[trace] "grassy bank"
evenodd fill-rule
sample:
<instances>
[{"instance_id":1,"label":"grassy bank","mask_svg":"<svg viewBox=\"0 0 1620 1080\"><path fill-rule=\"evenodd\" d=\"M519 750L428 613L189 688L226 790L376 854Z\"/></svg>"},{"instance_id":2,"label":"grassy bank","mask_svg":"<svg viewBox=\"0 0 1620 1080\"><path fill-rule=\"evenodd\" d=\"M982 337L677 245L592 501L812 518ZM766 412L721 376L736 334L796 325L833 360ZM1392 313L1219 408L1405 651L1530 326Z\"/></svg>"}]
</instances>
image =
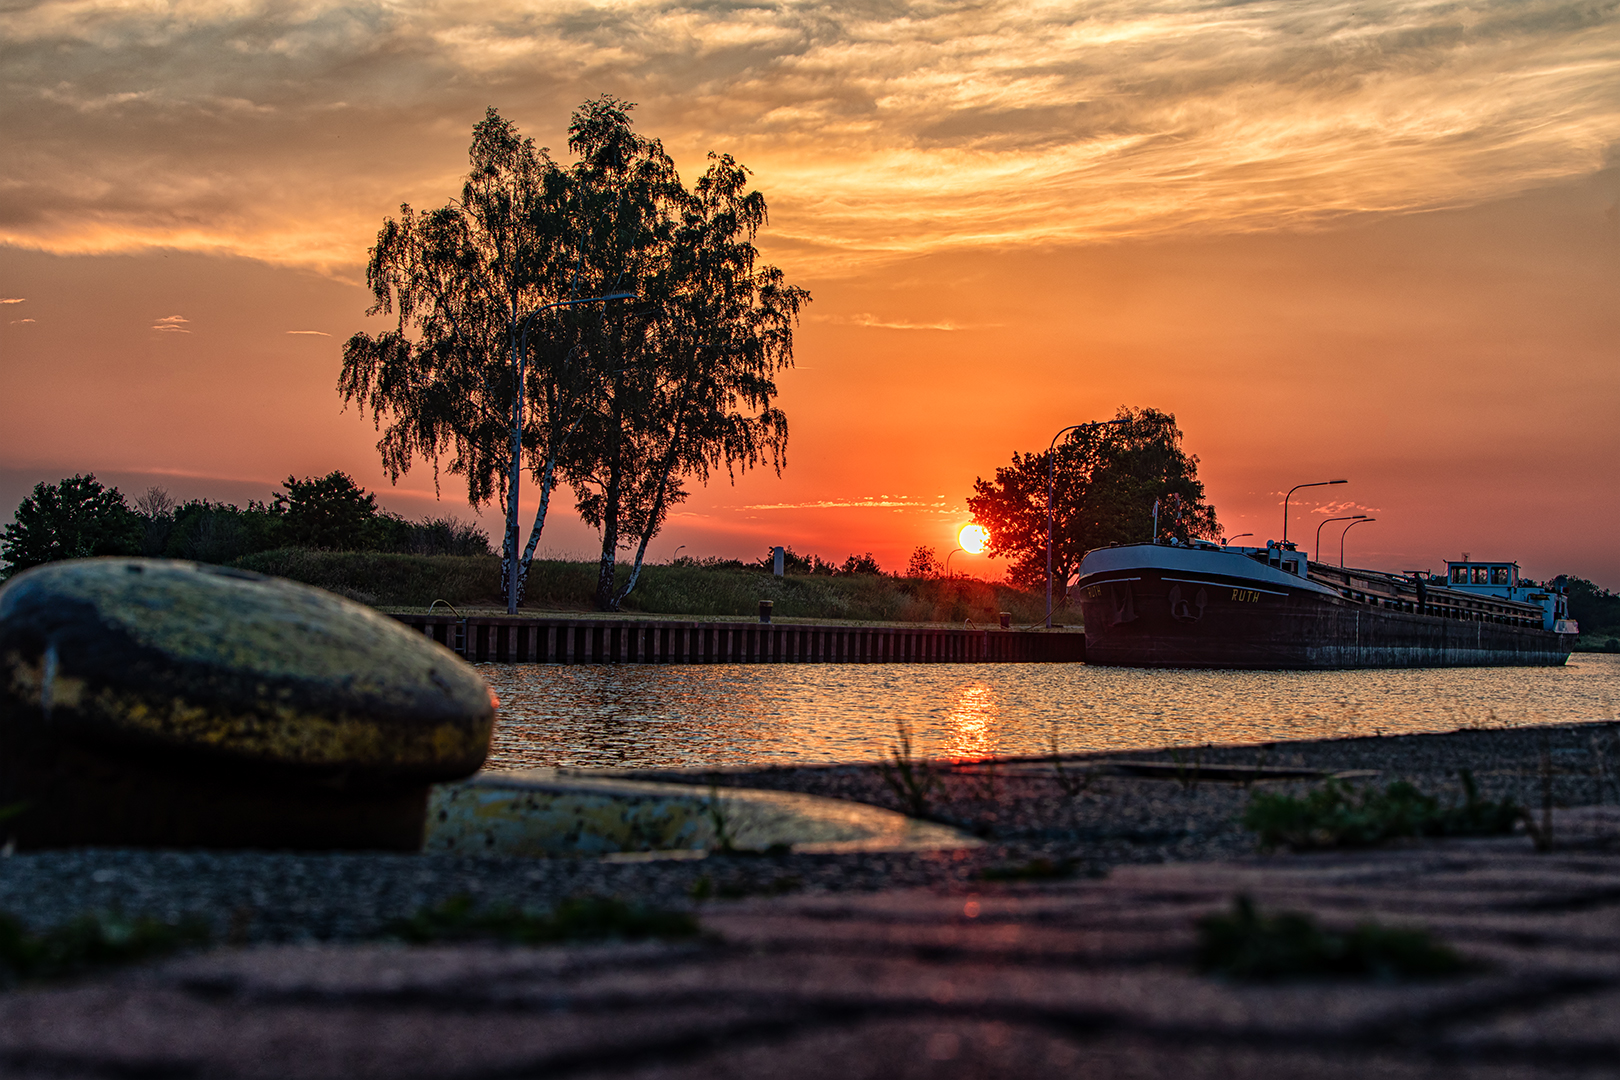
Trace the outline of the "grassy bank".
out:
<instances>
[{"instance_id":1,"label":"grassy bank","mask_svg":"<svg viewBox=\"0 0 1620 1080\"><path fill-rule=\"evenodd\" d=\"M763 570L683 564L645 566L639 583L624 603L625 611L698 617L754 617L760 600L772 600L777 617L828 620L931 622L993 622L1001 611L1010 612L1017 623L1032 623L1044 617L1042 597L971 579L903 579L879 575L793 576L778 578ZM439 598L465 611L501 607L499 558L492 556L419 556L362 552L348 553L284 549L243 557L233 565L311 584L381 608L424 608ZM598 566L585 562L538 561L533 564L523 609L533 611L592 611Z\"/></svg>"}]
</instances>

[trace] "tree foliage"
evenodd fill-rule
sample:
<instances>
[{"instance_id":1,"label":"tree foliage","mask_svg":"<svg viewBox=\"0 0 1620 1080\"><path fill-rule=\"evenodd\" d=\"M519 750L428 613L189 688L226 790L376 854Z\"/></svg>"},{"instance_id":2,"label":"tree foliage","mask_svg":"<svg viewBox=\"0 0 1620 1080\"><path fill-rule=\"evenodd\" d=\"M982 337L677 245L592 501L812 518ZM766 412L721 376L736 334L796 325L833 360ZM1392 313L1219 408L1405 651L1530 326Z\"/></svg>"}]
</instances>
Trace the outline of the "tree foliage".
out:
<instances>
[{"instance_id":1,"label":"tree foliage","mask_svg":"<svg viewBox=\"0 0 1620 1080\"><path fill-rule=\"evenodd\" d=\"M143 521L128 505L117 488L106 488L93 474L76 475L53 484L38 482L30 495L22 500L0 538L0 552L11 573L53 561L94 556L139 554L143 537Z\"/></svg>"},{"instance_id":2,"label":"tree foliage","mask_svg":"<svg viewBox=\"0 0 1620 1080\"><path fill-rule=\"evenodd\" d=\"M523 583L557 482L571 485L582 517L603 534L597 603L613 609L635 585L647 546L694 479L701 484L722 467L729 476L761 464L782 465L787 435L786 418L772 406L775 372L791 362L793 328L808 294L785 283L779 270L758 264L753 241L767 217L764 198L746 187L747 170L728 157L716 157L693 189L686 190L662 145L633 131L628 103L606 96L581 105L571 120L569 147L577 161L561 167L492 109L473 131L472 169L459 201L422 216L403 206L400 221L385 220L368 271L376 313L397 313L396 328L375 336L358 334L346 344L339 392L372 413L384 434L377 447L395 480L420 456L466 477L472 505L500 498L509 515L504 561ZM540 485L539 505L527 547L517 554L516 482L525 467ZM622 547L634 550L633 572L615 588L615 566ZM634 303L583 304L596 297L635 293Z\"/></svg>"},{"instance_id":3,"label":"tree foliage","mask_svg":"<svg viewBox=\"0 0 1620 1080\"><path fill-rule=\"evenodd\" d=\"M1078 429L1056 447L1050 459L1047 452L1014 453L1011 465L997 469L993 480L977 479L967 503L975 521L989 532L988 555L1009 559L1008 581L1017 587L1034 589L1044 585L1046 565L1048 462L1053 463L1053 577L1060 590L1073 577L1085 552L1112 543L1145 542L1153 538L1153 505L1159 502L1159 538L1214 539L1219 531L1214 508L1205 503L1203 485L1197 478L1197 456L1186 454L1174 416L1153 409L1119 408L1113 425Z\"/></svg>"}]
</instances>

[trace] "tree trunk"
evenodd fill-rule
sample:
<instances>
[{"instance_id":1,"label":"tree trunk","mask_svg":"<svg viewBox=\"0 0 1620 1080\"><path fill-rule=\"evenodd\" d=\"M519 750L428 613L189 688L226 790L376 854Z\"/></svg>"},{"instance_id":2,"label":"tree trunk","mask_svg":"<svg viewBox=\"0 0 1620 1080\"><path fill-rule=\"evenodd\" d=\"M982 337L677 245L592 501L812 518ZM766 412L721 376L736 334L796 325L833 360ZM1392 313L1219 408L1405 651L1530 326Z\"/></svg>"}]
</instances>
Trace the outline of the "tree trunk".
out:
<instances>
[{"instance_id":1,"label":"tree trunk","mask_svg":"<svg viewBox=\"0 0 1620 1080\"><path fill-rule=\"evenodd\" d=\"M623 465L622 442L623 385L621 377L615 376L612 411L613 430L610 435L610 448L607 457L608 476L604 491L602 546L595 602L599 610L608 611L618 610L614 592L614 582L619 523Z\"/></svg>"},{"instance_id":2,"label":"tree trunk","mask_svg":"<svg viewBox=\"0 0 1620 1080\"><path fill-rule=\"evenodd\" d=\"M523 380L522 348L516 333L511 333L513 369L515 383L509 453L511 457L506 505L506 535L503 543L502 566L502 583L509 615L517 615L517 604L521 597L521 582L519 578L518 551L520 542L519 497L522 466L521 452L523 398L524 393Z\"/></svg>"}]
</instances>

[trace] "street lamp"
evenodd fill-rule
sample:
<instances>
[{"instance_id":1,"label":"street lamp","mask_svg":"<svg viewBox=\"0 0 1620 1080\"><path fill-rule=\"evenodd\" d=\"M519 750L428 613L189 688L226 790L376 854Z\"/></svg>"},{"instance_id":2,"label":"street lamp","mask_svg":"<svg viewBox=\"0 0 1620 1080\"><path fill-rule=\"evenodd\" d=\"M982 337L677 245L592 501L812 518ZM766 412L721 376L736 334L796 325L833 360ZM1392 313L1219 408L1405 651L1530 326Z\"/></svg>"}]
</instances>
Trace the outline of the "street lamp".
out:
<instances>
[{"instance_id":1,"label":"street lamp","mask_svg":"<svg viewBox=\"0 0 1620 1080\"><path fill-rule=\"evenodd\" d=\"M1334 485L1348 483L1346 479L1336 479L1327 481L1299 484L1290 489L1285 496L1284 523L1282 537L1282 543L1287 544L1288 520L1288 502L1293 492L1305 487Z\"/></svg>"},{"instance_id":2,"label":"street lamp","mask_svg":"<svg viewBox=\"0 0 1620 1080\"><path fill-rule=\"evenodd\" d=\"M1362 514L1357 515L1325 519L1320 523L1316 532L1316 544L1315 548L1316 556L1314 561L1320 562L1320 534L1323 526L1329 522L1340 521L1350 521L1366 519L1368 515Z\"/></svg>"},{"instance_id":3,"label":"street lamp","mask_svg":"<svg viewBox=\"0 0 1620 1080\"><path fill-rule=\"evenodd\" d=\"M1058 438L1069 432L1083 429L1122 424L1128 422L1122 418L1110 421L1081 423L1063 428L1054 436L1049 446L1048 458L1049 468L1047 508L1046 579L1046 606L1045 627L1049 629L1052 625L1051 618L1053 607L1052 590L1053 558L1053 507L1055 484L1055 444Z\"/></svg>"},{"instance_id":4,"label":"street lamp","mask_svg":"<svg viewBox=\"0 0 1620 1080\"><path fill-rule=\"evenodd\" d=\"M1357 525L1365 523L1369 523L1378 520L1375 518L1361 516L1359 520L1353 520L1341 533L1341 551L1340 568L1344 568L1345 558L1345 536L1349 530Z\"/></svg>"},{"instance_id":5,"label":"street lamp","mask_svg":"<svg viewBox=\"0 0 1620 1080\"><path fill-rule=\"evenodd\" d=\"M1246 532L1235 536L1223 538L1221 542L1223 547L1227 546L1231 541L1245 537L1255 535L1251 532Z\"/></svg>"},{"instance_id":6,"label":"street lamp","mask_svg":"<svg viewBox=\"0 0 1620 1080\"><path fill-rule=\"evenodd\" d=\"M518 600L518 550L520 539L519 499L522 464L521 452L528 334L533 321L539 314L552 309L623 299L636 299L637 293L620 292L601 296L559 301L539 306L523 320L517 352L516 380L514 402L506 541L505 549L509 558L507 590L507 614L516 616Z\"/></svg>"},{"instance_id":7,"label":"street lamp","mask_svg":"<svg viewBox=\"0 0 1620 1080\"><path fill-rule=\"evenodd\" d=\"M951 580L950 563L951 557L957 552L967 550L961 547L956 547L947 555L946 570L946 575L947 580Z\"/></svg>"}]
</instances>

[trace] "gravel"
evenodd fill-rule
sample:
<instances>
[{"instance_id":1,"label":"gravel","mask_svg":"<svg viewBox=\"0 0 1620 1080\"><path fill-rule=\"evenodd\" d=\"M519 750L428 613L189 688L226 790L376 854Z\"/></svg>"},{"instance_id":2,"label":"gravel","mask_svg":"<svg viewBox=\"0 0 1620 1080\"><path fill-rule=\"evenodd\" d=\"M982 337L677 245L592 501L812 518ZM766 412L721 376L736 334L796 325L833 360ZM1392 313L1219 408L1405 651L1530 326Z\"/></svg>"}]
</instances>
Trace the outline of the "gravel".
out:
<instances>
[{"instance_id":1,"label":"gravel","mask_svg":"<svg viewBox=\"0 0 1620 1080\"><path fill-rule=\"evenodd\" d=\"M939 785L930 792L926 815L980 836L984 846L953 851L847 855L722 856L616 863L590 859L499 859L393 854L76 849L12 854L0 859L0 910L38 928L93 910L175 919L194 914L208 919L221 939L232 943L350 941L385 936L392 921L463 894L483 904L545 908L573 895L613 896L666 908L695 908L698 897L923 887L947 892L994 888L978 876L988 868L1020 867L1041 859L1077 874L1103 874L1114 865L1235 858L1253 853L1253 838L1236 823L1253 788L1198 775L1201 764L1288 766L1329 770L1375 770L1380 783L1403 777L1444 798L1459 792L1458 771L1472 770L1483 795L1538 807L1546 793L1561 807L1620 802L1620 726L1613 723L1249 746L1065 757L1068 766L1127 760L1178 761L1182 774L1164 780L1095 774L1073 794L1051 776L1015 776L1016 762L932 767ZM637 773L642 778L791 790L902 808L879 765L776 768L716 773ZM1307 791L1310 782L1266 782L1266 790Z\"/></svg>"}]
</instances>

